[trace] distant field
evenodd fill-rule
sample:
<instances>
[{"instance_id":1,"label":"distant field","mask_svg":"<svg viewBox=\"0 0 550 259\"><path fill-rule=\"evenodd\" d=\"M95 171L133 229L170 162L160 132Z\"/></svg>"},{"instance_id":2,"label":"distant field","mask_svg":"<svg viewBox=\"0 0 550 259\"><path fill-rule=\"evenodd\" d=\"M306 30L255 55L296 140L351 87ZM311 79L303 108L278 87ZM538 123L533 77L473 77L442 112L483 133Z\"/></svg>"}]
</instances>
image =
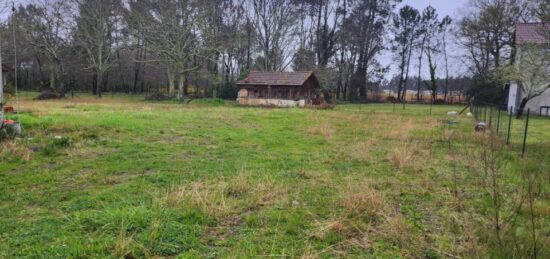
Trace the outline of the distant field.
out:
<instances>
[{"instance_id":1,"label":"distant field","mask_svg":"<svg viewBox=\"0 0 550 259\"><path fill-rule=\"evenodd\" d=\"M461 110L462 106L434 106L430 116L430 105L395 105L388 104L340 105L332 110L247 108L219 100L195 100L189 104L144 102L142 96L106 94L101 100L85 95L72 99L49 101L32 101L30 92L20 101L21 120L26 130L24 138L0 144L0 257L228 257L293 257L316 258L351 257L387 257L460 258L517 256L529 257L532 241L530 226L534 226L539 258L550 258L550 120L532 119L533 136L528 139L528 157L520 160L516 144L510 147L493 142L494 156L487 155L488 136L473 133L473 119L460 116L457 124L448 124L447 110ZM501 217L514 216L514 223L500 225L501 236L495 237L494 220L495 211L492 179L496 179ZM536 172L535 196L524 195L524 175L530 176ZM528 197L535 197L530 211ZM496 170L487 169L492 164Z\"/></svg>"}]
</instances>

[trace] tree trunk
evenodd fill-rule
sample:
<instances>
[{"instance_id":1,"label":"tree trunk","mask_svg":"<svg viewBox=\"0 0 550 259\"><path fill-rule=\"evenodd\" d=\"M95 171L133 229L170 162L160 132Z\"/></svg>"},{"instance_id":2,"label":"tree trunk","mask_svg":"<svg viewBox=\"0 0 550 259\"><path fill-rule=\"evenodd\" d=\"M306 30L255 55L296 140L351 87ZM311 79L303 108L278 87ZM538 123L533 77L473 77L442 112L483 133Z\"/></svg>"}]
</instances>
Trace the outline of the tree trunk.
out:
<instances>
[{"instance_id":1,"label":"tree trunk","mask_svg":"<svg viewBox=\"0 0 550 259\"><path fill-rule=\"evenodd\" d=\"M183 100L184 96L185 77L184 73L180 73L178 81L178 95L177 99L179 100Z\"/></svg>"},{"instance_id":2,"label":"tree trunk","mask_svg":"<svg viewBox=\"0 0 550 259\"><path fill-rule=\"evenodd\" d=\"M172 97L174 96L175 88L175 76L173 72L168 69L167 71L167 75L168 79L169 89L168 93L170 97Z\"/></svg>"},{"instance_id":3,"label":"tree trunk","mask_svg":"<svg viewBox=\"0 0 550 259\"><path fill-rule=\"evenodd\" d=\"M522 117L525 108L529 100L527 97L523 97L521 102L519 106L517 111L516 116L518 119Z\"/></svg>"},{"instance_id":4,"label":"tree trunk","mask_svg":"<svg viewBox=\"0 0 550 259\"><path fill-rule=\"evenodd\" d=\"M184 86L183 93L184 96L188 96L189 95L188 90L189 85L188 78L189 77L185 76Z\"/></svg>"},{"instance_id":5,"label":"tree trunk","mask_svg":"<svg viewBox=\"0 0 550 259\"><path fill-rule=\"evenodd\" d=\"M419 58L419 67L418 71L417 88L417 101L420 101L421 83L421 76L422 62L422 58L424 50L425 41L425 37L423 37L423 40L421 46Z\"/></svg>"},{"instance_id":6,"label":"tree trunk","mask_svg":"<svg viewBox=\"0 0 550 259\"><path fill-rule=\"evenodd\" d=\"M49 69L49 88L54 91L58 90L56 89L55 80L55 71L53 69Z\"/></svg>"},{"instance_id":7,"label":"tree trunk","mask_svg":"<svg viewBox=\"0 0 550 259\"><path fill-rule=\"evenodd\" d=\"M103 97L102 96L101 87L101 73L98 71L96 71L95 84L96 84L95 87L96 90L95 90L98 97L99 98Z\"/></svg>"}]
</instances>

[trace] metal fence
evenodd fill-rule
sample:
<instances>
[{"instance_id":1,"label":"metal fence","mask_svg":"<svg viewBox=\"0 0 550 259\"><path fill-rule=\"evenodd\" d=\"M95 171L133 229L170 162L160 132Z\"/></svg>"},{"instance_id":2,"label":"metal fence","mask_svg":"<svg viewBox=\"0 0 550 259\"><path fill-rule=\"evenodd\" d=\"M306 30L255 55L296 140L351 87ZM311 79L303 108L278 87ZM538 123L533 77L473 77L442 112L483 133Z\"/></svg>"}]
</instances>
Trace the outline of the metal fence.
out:
<instances>
[{"instance_id":1,"label":"metal fence","mask_svg":"<svg viewBox=\"0 0 550 259\"><path fill-rule=\"evenodd\" d=\"M521 148L521 155L524 156L526 151L526 145L529 132L529 120L531 116L531 112L528 108L524 113L521 120L516 119L515 116L516 111L514 107L501 106L482 102L473 102L471 105L471 111L478 122L485 123L485 127L489 128L496 137L501 139L509 145L519 145Z\"/></svg>"}]
</instances>

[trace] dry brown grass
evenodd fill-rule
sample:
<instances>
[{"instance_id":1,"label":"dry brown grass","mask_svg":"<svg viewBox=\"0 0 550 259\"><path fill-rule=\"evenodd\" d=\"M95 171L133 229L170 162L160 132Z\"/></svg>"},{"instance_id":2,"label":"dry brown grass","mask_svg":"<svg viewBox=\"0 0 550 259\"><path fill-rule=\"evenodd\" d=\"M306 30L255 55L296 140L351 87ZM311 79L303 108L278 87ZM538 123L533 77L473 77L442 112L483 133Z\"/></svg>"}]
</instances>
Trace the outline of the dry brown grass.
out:
<instances>
[{"instance_id":1,"label":"dry brown grass","mask_svg":"<svg viewBox=\"0 0 550 259\"><path fill-rule=\"evenodd\" d=\"M414 120L410 119L408 119L404 121L400 121L398 117L397 120L392 121L391 129L384 131L384 138L387 139L402 141L409 141L411 138L411 134L413 130L414 130L416 125ZM388 123L387 121L386 124Z\"/></svg>"},{"instance_id":2,"label":"dry brown grass","mask_svg":"<svg viewBox=\"0 0 550 259\"><path fill-rule=\"evenodd\" d=\"M377 227L377 233L382 237L388 241L401 248L401 254L405 257L413 257L421 251L423 250L424 245L421 237L415 237L411 232L411 230L407 223L405 216L399 212L395 212L390 215L385 216L385 221L381 225Z\"/></svg>"},{"instance_id":3,"label":"dry brown grass","mask_svg":"<svg viewBox=\"0 0 550 259\"><path fill-rule=\"evenodd\" d=\"M31 160L31 151L25 144L20 141L16 139L14 140L9 140L2 142L0 142L0 160L6 160L15 158L19 158L25 161L27 161Z\"/></svg>"},{"instance_id":4,"label":"dry brown grass","mask_svg":"<svg viewBox=\"0 0 550 259\"><path fill-rule=\"evenodd\" d=\"M341 204L346 215L365 215L371 217L376 217L380 215L384 212L386 203L383 196L373 186L372 182L369 180L364 180L362 181L349 183L347 187L343 191L341 198Z\"/></svg>"},{"instance_id":5,"label":"dry brown grass","mask_svg":"<svg viewBox=\"0 0 550 259\"><path fill-rule=\"evenodd\" d=\"M307 131L308 134L315 135L323 136L324 138L328 140L332 139L333 136L335 132L335 130L331 124L327 123L322 123L322 124L310 127Z\"/></svg>"},{"instance_id":6,"label":"dry brown grass","mask_svg":"<svg viewBox=\"0 0 550 259\"><path fill-rule=\"evenodd\" d=\"M396 147L391 150L388 156L388 160L397 168L401 170L407 166L411 165L413 156L413 150L410 144L400 146Z\"/></svg>"},{"instance_id":7,"label":"dry brown grass","mask_svg":"<svg viewBox=\"0 0 550 259\"><path fill-rule=\"evenodd\" d=\"M393 216L387 217L385 222L386 223L382 224L381 228L385 237L396 244L403 246L408 243L411 238L410 230L406 222L406 218L400 213L398 213Z\"/></svg>"},{"instance_id":8,"label":"dry brown grass","mask_svg":"<svg viewBox=\"0 0 550 259\"><path fill-rule=\"evenodd\" d=\"M265 206L284 201L288 192L283 186L276 184L270 180L253 181L249 178L240 174L239 176L228 182L223 181L217 182L207 181L198 181L173 187L168 192L156 199L156 202L161 206L173 208L190 204L197 207L212 217L220 219L250 211L259 209Z\"/></svg>"},{"instance_id":9,"label":"dry brown grass","mask_svg":"<svg viewBox=\"0 0 550 259\"><path fill-rule=\"evenodd\" d=\"M370 139L362 141L356 141L355 144L351 144L348 152L351 157L355 158L360 160L367 161L371 159L371 152L374 148L378 146L378 139L374 138L370 138Z\"/></svg>"},{"instance_id":10,"label":"dry brown grass","mask_svg":"<svg viewBox=\"0 0 550 259\"><path fill-rule=\"evenodd\" d=\"M120 258L125 258L129 257L132 258L131 254L132 248L134 241L132 236L128 237L126 233L126 229L124 225L124 222L122 222L119 231L115 245L114 250L115 257Z\"/></svg>"}]
</instances>

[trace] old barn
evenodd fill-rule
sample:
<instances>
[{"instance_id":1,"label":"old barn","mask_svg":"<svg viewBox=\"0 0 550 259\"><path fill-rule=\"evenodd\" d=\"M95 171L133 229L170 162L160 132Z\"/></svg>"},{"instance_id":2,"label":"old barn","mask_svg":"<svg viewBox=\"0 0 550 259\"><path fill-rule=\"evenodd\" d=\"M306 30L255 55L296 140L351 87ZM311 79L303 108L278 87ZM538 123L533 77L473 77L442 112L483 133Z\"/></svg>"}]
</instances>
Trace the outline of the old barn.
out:
<instances>
[{"instance_id":1,"label":"old barn","mask_svg":"<svg viewBox=\"0 0 550 259\"><path fill-rule=\"evenodd\" d=\"M321 88L319 82L312 71L304 72L263 72L253 71L243 80L236 82L239 89L237 102L242 105L263 106L272 106L285 107L298 106L302 107L315 104L319 104L317 90Z\"/></svg>"}]
</instances>

